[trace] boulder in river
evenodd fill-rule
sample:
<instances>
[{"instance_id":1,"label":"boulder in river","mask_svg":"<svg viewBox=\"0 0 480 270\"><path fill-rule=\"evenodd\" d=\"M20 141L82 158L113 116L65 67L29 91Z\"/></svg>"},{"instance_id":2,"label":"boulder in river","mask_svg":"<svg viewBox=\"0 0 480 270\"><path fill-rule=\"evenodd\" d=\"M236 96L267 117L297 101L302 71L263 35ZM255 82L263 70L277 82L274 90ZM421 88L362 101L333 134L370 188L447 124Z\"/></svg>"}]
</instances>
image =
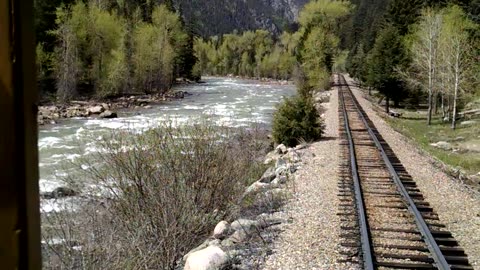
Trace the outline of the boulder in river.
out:
<instances>
[{"instance_id":1,"label":"boulder in river","mask_svg":"<svg viewBox=\"0 0 480 270\"><path fill-rule=\"evenodd\" d=\"M100 114L105 111L105 108L102 106L98 105L98 106L89 107L87 110L88 113L91 114Z\"/></svg>"},{"instance_id":2,"label":"boulder in river","mask_svg":"<svg viewBox=\"0 0 480 270\"><path fill-rule=\"evenodd\" d=\"M107 110L103 112L99 115L100 118L107 119L117 118L118 116L116 112L113 112L109 110Z\"/></svg>"},{"instance_id":3,"label":"boulder in river","mask_svg":"<svg viewBox=\"0 0 480 270\"><path fill-rule=\"evenodd\" d=\"M41 195L40 196L45 199L56 199L61 198L70 197L78 195L78 192L73 189L66 187L58 187L51 192L47 192L41 193Z\"/></svg>"},{"instance_id":4,"label":"boulder in river","mask_svg":"<svg viewBox=\"0 0 480 270\"><path fill-rule=\"evenodd\" d=\"M174 93L174 98L184 99L183 98L185 97L185 93L183 91L179 91Z\"/></svg>"}]
</instances>

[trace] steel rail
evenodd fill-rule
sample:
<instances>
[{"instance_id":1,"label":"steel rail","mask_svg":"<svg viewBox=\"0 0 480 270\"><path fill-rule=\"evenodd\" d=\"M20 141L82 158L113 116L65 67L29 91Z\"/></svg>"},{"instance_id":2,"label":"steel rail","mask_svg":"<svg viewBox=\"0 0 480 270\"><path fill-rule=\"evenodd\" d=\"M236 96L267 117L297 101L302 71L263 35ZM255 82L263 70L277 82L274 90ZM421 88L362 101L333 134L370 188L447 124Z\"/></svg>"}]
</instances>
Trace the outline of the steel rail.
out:
<instances>
[{"instance_id":1,"label":"steel rail","mask_svg":"<svg viewBox=\"0 0 480 270\"><path fill-rule=\"evenodd\" d=\"M368 122L356 99L346 81L343 75L340 75L342 79L342 84L345 84L351 96L356 109L359 113L362 120L380 152L383 159L390 173L409 209L413 214L418 228L433 258L436 267L441 270L447 270L451 269L434 238L420 212L417 208L412 198L411 198L386 153L382 145L368 123Z\"/></svg>"},{"instance_id":2,"label":"steel rail","mask_svg":"<svg viewBox=\"0 0 480 270\"><path fill-rule=\"evenodd\" d=\"M343 92L341 92L341 97L345 128L347 134L349 145L351 167L355 193L355 201L356 199L358 217L359 221L362 250L364 269L369 270L375 269L374 265L373 252L368 223L366 211L360 181L360 177L358 173L357 167L356 156L353 138L349 125L349 120L345 103Z\"/></svg>"}]
</instances>

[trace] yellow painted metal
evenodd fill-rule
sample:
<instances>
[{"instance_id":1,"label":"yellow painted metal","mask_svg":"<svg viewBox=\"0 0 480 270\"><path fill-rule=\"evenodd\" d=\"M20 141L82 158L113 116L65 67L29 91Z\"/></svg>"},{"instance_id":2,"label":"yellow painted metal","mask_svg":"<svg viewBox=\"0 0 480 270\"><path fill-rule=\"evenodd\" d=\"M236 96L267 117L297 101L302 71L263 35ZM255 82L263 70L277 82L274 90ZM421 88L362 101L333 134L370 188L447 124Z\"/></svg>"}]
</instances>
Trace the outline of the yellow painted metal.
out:
<instances>
[{"instance_id":1,"label":"yellow painted metal","mask_svg":"<svg viewBox=\"0 0 480 270\"><path fill-rule=\"evenodd\" d=\"M39 206L38 183L38 157L37 142L35 68L33 14L33 0L0 0L0 147L0 269L41 269Z\"/></svg>"}]
</instances>

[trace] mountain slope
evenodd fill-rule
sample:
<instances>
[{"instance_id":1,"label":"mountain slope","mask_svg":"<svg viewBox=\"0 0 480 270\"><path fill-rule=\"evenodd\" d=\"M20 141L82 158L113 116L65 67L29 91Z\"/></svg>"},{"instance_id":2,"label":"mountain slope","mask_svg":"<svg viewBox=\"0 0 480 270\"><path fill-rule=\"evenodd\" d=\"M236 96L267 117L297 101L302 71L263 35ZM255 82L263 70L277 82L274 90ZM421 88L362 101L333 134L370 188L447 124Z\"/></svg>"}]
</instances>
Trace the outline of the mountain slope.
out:
<instances>
[{"instance_id":1,"label":"mountain slope","mask_svg":"<svg viewBox=\"0 0 480 270\"><path fill-rule=\"evenodd\" d=\"M279 33L295 21L298 16L299 11L308 0L231 0L227 1L223 0L175 0L175 6L182 11L186 22L194 27L195 32L203 36L209 36L230 33L235 30L240 31L256 29L260 28L268 30L274 33Z\"/></svg>"}]
</instances>

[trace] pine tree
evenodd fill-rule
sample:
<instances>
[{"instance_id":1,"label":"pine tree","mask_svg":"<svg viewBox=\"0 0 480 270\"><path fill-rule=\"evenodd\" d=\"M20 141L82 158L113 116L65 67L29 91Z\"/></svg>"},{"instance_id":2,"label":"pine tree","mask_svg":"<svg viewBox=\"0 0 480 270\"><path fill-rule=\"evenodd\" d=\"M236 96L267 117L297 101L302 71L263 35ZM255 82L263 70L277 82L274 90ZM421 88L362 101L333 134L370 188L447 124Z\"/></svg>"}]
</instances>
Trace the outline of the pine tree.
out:
<instances>
[{"instance_id":1,"label":"pine tree","mask_svg":"<svg viewBox=\"0 0 480 270\"><path fill-rule=\"evenodd\" d=\"M381 31L369 56L368 65L367 83L378 90L386 97L386 112L389 113L389 102L391 98L395 103L396 107L405 94L405 89L402 81L397 74L397 70L403 68L408 63L402 39L397 28L389 25Z\"/></svg>"},{"instance_id":2,"label":"pine tree","mask_svg":"<svg viewBox=\"0 0 480 270\"><path fill-rule=\"evenodd\" d=\"M386 20L394 27L398 29L398 33L403 36L407 34L410 26L416 23L421 14L422 9L425 4L424 0L393 0L388 7L388 10L386 16Z\"/></svg>"},{"instance_id":3,"label":"pine tree","mask_svg":"<svg viewBox=\"0 0 480 270\"><path fill-rule=\"evenodd\" d=\"M167 10L173 13L176 13L176 10L174 6L173 0L164 0L164 5L166 6Z\"/></svg>"}]
</instances>

